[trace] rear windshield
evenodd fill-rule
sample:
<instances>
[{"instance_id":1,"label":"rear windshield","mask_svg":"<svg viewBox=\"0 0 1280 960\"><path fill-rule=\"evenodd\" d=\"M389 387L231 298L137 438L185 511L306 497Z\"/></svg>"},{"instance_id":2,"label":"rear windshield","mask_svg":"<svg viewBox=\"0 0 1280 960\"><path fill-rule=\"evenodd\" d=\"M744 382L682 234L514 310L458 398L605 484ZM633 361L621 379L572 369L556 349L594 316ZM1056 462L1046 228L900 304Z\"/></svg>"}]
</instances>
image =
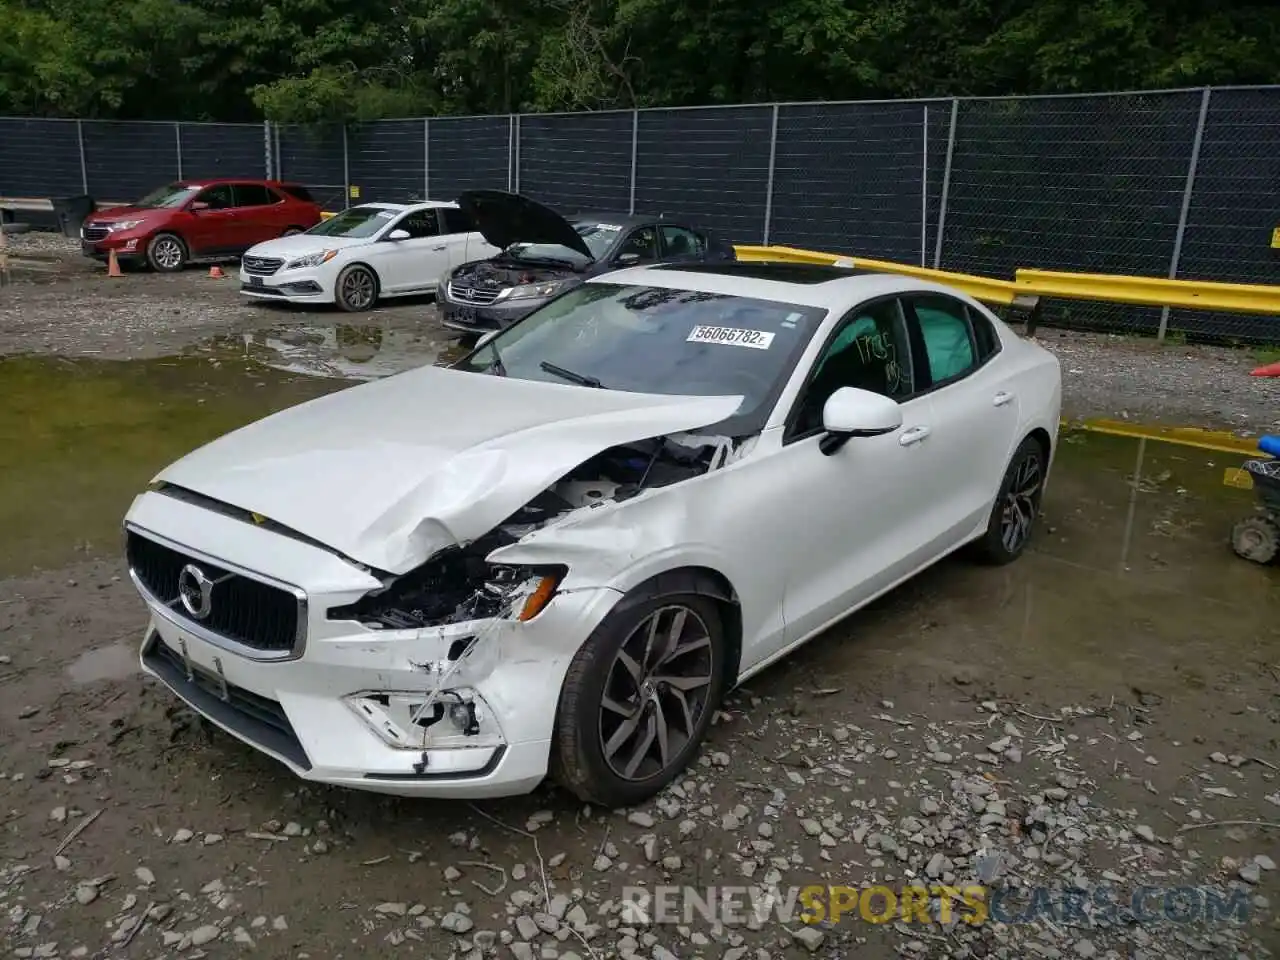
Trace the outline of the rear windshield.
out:
<instances>
[{"instance_id":1,"label":"rear windshield","mask_svg":"<svg viewBox=\"0 0 1280 960\"><path fill-rule=\"evenodd\" d=\"M742 396L736 413L720 429L729 434L746 435L760 430L802 352L827 313L823 309L740 296L673 289L590 282L572 290L535 311L457 363L456 367L530 380L577 384L585 388L672 395Z\"/></svg>"},{"instance_id":2,"label":"rear windshield","mask_svg":"<svg viewBox=\"0 0 1280 960\"><path fill-rule=\"evenodd\" d=\"M313 197L307 188L303 186L295 184L281 184L280 188L298 200L309 203L314 203Z\"/></svg>"}]
</instances>

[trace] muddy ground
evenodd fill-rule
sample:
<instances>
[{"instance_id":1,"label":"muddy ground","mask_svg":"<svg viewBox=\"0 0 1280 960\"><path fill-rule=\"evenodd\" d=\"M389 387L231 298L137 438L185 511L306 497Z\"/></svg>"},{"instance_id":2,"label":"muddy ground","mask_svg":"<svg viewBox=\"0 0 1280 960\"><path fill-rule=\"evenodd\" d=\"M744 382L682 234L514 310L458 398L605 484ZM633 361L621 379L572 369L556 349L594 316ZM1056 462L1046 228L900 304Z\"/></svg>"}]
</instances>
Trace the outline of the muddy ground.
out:
<instances>
[{"instance_id":1,"label":"muddy ground","mask_svg":"<svg viewBox=\"0 0 1280 960\"><path fill-rule=\"evenodd\" d=\"M1253 510L1252 494L1222 483L1237 458L1188 448L1079 433L1066 435L1034 550L1013 566L995 571L948 560L762 675L732 696L690 776L638 811L590 811L549 786L526 798L477 804L401 801L307 786L269 760L200 723L136 671L136 648L145 619L119 558L119 521L131 497L159 467L207 439L272 409L436 356L449 345L422 302L377 312L358 328L331 313L307 318L236 304L233 283L190 274L114 281L78 275L0 289L0 351L35 354L0 360L0 713L0 943L12 957L352 957L677 958L854 957L1267 957L1280 950L1280 590L1275 571L1236 559L1224 542L1232 522ZM696 907L640 910L628 888L853 885L985 884L1001 906L988 922L869 923L854 911L839 923L747 918L740 906L712 923ZM1236 384L1248 358L1187 351L1195 362ZM1212 402L1223 411L1256 411L1247 380ZM1030 920L1021 914L1038 887L1051 891ZM1118 416L1115 394L1082 414Z\"/></svg>"}]
</instances>

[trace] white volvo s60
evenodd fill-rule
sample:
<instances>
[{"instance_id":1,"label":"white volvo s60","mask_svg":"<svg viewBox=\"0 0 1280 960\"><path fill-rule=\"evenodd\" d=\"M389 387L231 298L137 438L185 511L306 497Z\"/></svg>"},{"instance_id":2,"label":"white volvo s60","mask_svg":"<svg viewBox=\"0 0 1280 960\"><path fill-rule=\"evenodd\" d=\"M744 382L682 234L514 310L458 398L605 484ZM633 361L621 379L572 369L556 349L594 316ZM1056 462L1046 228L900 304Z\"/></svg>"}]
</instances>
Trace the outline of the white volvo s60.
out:
<instances>
[{"instance_id":1,"label":"white volvo s60","mask_svg":"<svg viewBox=\"0 0 1280 960\"><path fill-rule=\"evenodd\" d=\"M480 344L451 368L426 367L347 389L265 418L202 447L161 472L130 508L126 522L130 571L152 615L141 656L145 670L212 722L310 780L400 795L478 797L528 792L549 774L585 799L613 807L639 802L668 784L692 759L726 690L961 546L992 563L1012 562L1028 545L1056 445L1061 395L1059 362L973 300L949 288L904 277L794 264L730 262L639 267L590 279Z\"/></svg>"}]
</instances>

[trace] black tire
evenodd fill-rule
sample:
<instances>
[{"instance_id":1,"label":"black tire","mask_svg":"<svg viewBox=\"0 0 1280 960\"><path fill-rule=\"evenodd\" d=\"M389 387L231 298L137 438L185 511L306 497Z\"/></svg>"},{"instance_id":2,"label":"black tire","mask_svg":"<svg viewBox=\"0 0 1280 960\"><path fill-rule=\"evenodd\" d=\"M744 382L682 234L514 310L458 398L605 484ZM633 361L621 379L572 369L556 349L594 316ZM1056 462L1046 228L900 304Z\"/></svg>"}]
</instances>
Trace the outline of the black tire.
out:
<instances>
[{"instance_id":1,"label":"black tire","mask_svg":"<svg viewBox=\"0 0 1280 960\"><path fill-rule=\"evenodd\" d=\"M1239 521L1232 530L1231 545L1236 554L1245 559L1258 564L1271 564L1280 554L1280 525L1267 516L1257 515Z\"/></svg>"},{"instance_id":2,"label":"black tire","mask_svg":"<svg viewBox=\"0 0 1280 960\"><path fill-rule=\"evenodd\" d=\"M371 309L378 301L379 283L376 273L370 268L362 264L352 264L341 271L335 283L335 301L342 310L349 312L360 312Z\"/></svg>"},{"instance_id":3,"label":"black tire","mask_svg":"<svg viewBox=\"0 0 1280 960\"><path fill-rule=\"evenodd\" d=\"M1016 450L1005 473L991 512L986 533L972 545L971 553L977 561L992 565L1006 565L1020 557L1030 542L1039 513L1047 465L1047 457L1041 444L1032 437L1026 437Z\"/></svg>"},{"instance_id":4,"label":"black tire","mask_svg":"<svg viewBox=\"0 0 1280 960\"><path fill-rule=\"evenodd\" d=\"M157 272L174 273L181 271L185 266L189 258L189 252L185 243L178 235L171 233L159 233L152 237L147 245L146 254L148 265Z\"/></svg>"},{"instance_id":5,"label":"black tire","mask_svg":"<svg viewBox=\"0 0 1280 960\"><path fill-rule=\"evenodd\" d=\"M571 661L560 695L551 758L552 777L582 800L610 809L643 803L670 783L697 754L723 692L726 643L717 602L699 594L643 594L626 597L600 624ZM650 672L638 654L633 660L647 678L658 676L651 688L638 684L619 656L624 647L642 654L651 619L656 618L665 644L678 611L684 611L684 634L691 640L675 642L687 651L671 659L664 672ZM677 694L661 677L678 678L682 684L700 684ZM628 777L623 775L638 753L645 758ZM623 701L619 689L636 689L636 696ZM671 723L664 736L657 734L658 723ZM616 709L604 707L607 689ZM610 754L605 741L623 744ZM697 635L705 634L706 645L697 645ZM661 746L667 746L666 764L662 763ZM681 669L691 672L689 678L678 675ZM634 712L624 717L619 707L630 710ZM629 735L624 728L635 719ZM682 709L681 698L691 709Z\"/></svg>"}]
</instances>

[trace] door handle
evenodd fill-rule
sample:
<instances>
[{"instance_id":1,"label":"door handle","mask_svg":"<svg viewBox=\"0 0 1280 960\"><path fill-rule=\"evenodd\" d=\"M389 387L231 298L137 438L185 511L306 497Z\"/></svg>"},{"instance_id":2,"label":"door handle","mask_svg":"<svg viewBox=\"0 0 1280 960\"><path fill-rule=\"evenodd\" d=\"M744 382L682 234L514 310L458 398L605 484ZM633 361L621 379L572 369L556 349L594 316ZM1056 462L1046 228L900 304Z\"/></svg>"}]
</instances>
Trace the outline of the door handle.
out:
<instances>
[{"instance_id":1,"label":"door handle","mask_svg":"<svg viewBox=\"0 0 1280 960\"><path fill-rule=\"evenodd\" d=\"M1014 394L1005 391L1001 391L996 393L993 399L993 405L999 407L1003 406L1011 402L1014 398Z\"/></svg>"},{"instance_id":2,"label":"door handle","mask_svg":"<svg viewBox=\"0 0 1280 960\"><path fill-rule=\"evenodd\" d=\"M443 251L447 249L447 245L442 244L437 246L433 246L431 249L434 251Z\"/></svg>"},{"instance_id":3,"label":"door handle","mask_svg":"<svg viewBox=\"0 0 1280 960\"><path fill-rule=\"evenodd\" d=\"M926 426L915 426L902 433L899 438L899 442L901 446L909 446L924 440L930 433L930 428Z\"/></svg>"}]
</instances>

